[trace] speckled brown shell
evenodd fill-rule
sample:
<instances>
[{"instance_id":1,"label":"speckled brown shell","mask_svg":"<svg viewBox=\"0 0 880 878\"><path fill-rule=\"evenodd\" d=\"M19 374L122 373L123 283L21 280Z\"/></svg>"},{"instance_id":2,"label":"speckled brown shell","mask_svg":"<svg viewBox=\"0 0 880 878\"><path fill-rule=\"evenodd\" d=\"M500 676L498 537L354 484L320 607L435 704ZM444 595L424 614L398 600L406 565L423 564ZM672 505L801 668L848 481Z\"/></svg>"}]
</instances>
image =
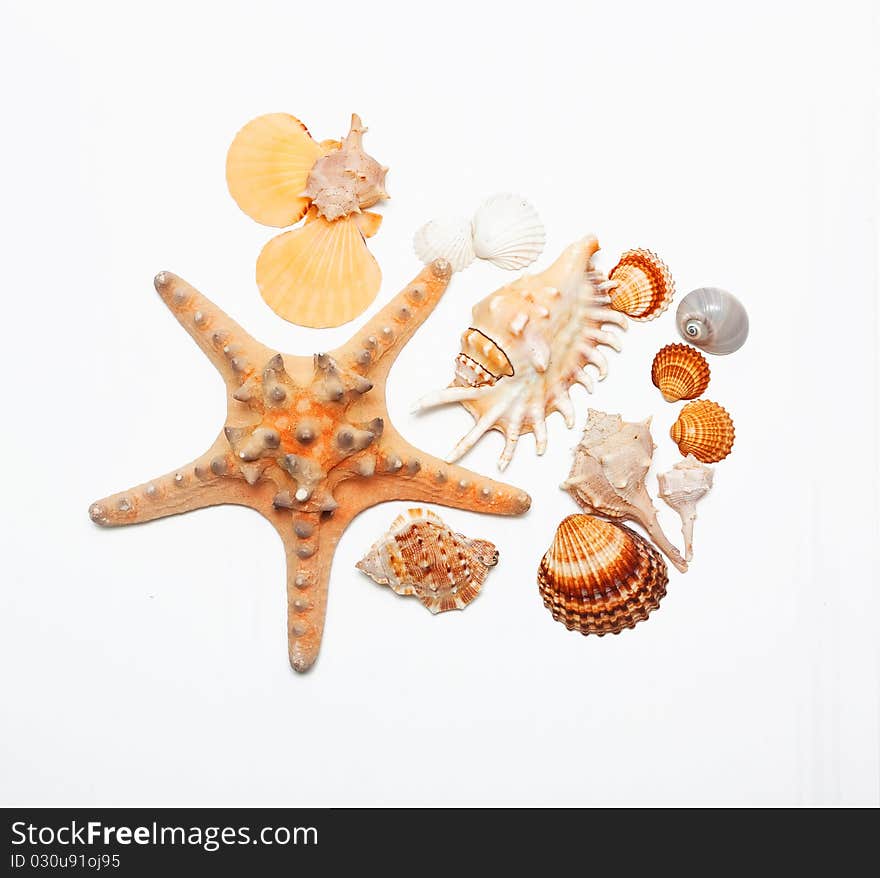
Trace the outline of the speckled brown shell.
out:
<instances>
[{"instance_id":1,"label":"speckled brown shell","mask_svg":"<svg viewBox=\"0 0 880 878\"><path fill-rule=\"evenodd\" d=\"M397 593L404 596L415 596L433 614L456 609L463 609L477 597L490 570L498 562L498 551L490 541L469 538L453 531L432 510L413 508L397 517L386 534L382 536L356 566L378 583L388 585Z\"/></svg>"},{"instance_id":2,"label":"speckled brown shell","mask_svg":"<svg viewBox=\"0 0 880 878\"><path fill-rule=\"evenodd\" d=\"M710 381L710 371L707 361L699 351L689 345L679 344L671 344L664 347L656 354L652 364L651 376L653 384L659 389L667 402L696 399L704 393Z\"/></svg>"},{"instance_id":3,"label":"speckled brown shell","mask_svg":"<svg viewBox=\"0 0 880 878\"><path fill-rule=\"evenodd\" d=\"M709 400L698 400L685 405L669 432L673 440L677 444L682 455L692 454L703 463L713 463L725 459L732 450L735 436L734 424L730 416L722 406Z\"/></svg>"},{"instance_id":4,"label":"speckled brown shell","mask_svg":"<svg viewBox=\"0 0 880 878\"><path fill-rule=\"evenodd\" d=\"M607 277L618 284L610 293L612 308L637 321L646 321L653 320L666 309L672 300L675 291L674 282L668 267L657 255L645 248L625 251Z\"/></svg>"},{"instance_id":5,"label":"speckled brown shell","mask_svg":"<svg viewBox=\"0 0 880 878\"><path fill-rule=\"evenodd\" d=\"M555 620L585 635L618 633L625 628L632 628L657 608L666 591L668 576L666 564L661 555L642 538L625 526L587 515L575 514L564 519L558 527L553 543L541 561L538 572L538 584L543 601Z\"/></svg>"}]
</instances>

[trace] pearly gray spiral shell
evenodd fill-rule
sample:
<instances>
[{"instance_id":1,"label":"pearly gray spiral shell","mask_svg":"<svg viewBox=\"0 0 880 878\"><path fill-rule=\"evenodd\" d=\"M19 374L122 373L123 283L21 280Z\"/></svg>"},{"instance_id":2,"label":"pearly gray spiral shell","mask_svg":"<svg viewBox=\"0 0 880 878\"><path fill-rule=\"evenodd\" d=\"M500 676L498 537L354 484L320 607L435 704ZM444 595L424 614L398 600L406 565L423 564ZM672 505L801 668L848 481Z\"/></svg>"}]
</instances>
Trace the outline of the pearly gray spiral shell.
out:
<instances>
[{"instance_id":1,"label":"pearly gray spiral shell","mask_svg":"<svg viewBox=\"0 0 880 878\"><path fill-rule=\"evenodd\" d=\"M740 301L730 293L720 288L706 287L696 289L686 295L677 308L676 321L680 335L688 342L712 354L725 355L736 351L746 342L749 329L748 314Z\"/></svg>"}]
</instances>

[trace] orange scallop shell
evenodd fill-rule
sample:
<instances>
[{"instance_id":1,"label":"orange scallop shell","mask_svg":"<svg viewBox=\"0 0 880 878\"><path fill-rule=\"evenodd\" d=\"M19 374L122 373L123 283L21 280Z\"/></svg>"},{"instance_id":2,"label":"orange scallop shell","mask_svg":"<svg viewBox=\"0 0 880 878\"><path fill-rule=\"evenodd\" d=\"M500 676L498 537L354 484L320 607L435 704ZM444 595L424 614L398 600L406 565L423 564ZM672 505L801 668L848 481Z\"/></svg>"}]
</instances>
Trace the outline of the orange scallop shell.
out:
<instances>
[{"instance_id":1,"label":"orange scallop shell","mask_svg":"<svg viewBox=\"0 0 880 878\"><path fill-rule=\"evenodd\" d=\"M733 421L727 411L720 405L709 400L697 400L684 406L669 433L685 457L691 452L702 463L713 463L722 460L730 454L734 443L735 433Z\"/></svg>"},{"instance_id":2,"label":"orange scallop shell","mask_svg":"<svg viewBox=\"0 0 880 878\"><path fill-rule=\"evenodd\" d=\"M675 343L665 346L656 354L652 364L651 376L653 384L659 389L667 402L696 399L704 393L710 381L710 369L704 356L696 349L688 345Z\"/></svg>"},{"instance_id":3,"label":"orange scallop shell","mask_svg":"<svg viewBox=\"0 0 880 878\"><path fill-rule=\"evenodd\" d=\"M646 249L637 249L624 252L615 266L608 275L609 279L617 282L617 286L610 292L611 307L637 321L646 321L654 319L667 308L673 297L675 289L674 282L668 267L657 255Z\"/></svg>"},{"instance_id":4,"label":"orange scallop shell","mask_svg":"<svg viewBox=\"0 0 880 878\"><path fill-rule=\"evenodd\" d=\"M666 563L657 550L626 526L588 515L574 514L564 519L559 526L551 546L541 561L538 572L538 584L543 601L555 620L585 635L618 633L625 628L632 628L658 606L665 594L668 577Z\"/></svg>"}]
</instances>

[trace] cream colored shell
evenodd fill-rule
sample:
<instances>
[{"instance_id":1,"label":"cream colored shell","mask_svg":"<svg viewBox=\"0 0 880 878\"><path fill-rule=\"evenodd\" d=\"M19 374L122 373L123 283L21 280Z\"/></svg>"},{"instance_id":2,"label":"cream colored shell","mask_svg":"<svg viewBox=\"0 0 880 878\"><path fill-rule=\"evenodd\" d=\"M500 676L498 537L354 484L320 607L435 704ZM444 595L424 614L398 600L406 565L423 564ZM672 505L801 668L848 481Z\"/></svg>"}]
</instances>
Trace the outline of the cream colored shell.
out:
<instances>
[{"instance_id":1,"label":"cream colored shell","mask_svg":"<svg viewBox=\"0 0 880 878\"><path fill-rule=\"evenodd\" d=\"M569 478L561 485L585 511L612 519L634 521L642 526L657 546L682 573L688 569L685 560L660 527L656 511L645 484L655 447L650 431L650 418L643 422L624 422L619 414L608 414L591 409L582 439L576 448Z\"/></svg>"},{"instance_id":2,"label":"cream colored shell","mask_svg":"<svg viewBox=\"0 0 880 878\"><path fill-rule=\"evenodd\" d=\"M677 512L682 520L682 530L685 546L685 559L691 562L693 555L693 529L696 518L696 505L710 490L713 484L714 472L712 468L701 463L692 453L681 460L668 472L658 475L659 496L673 509Z\"/></svg>"},{"instance_id":3,"label":"cream colored shell","mask_svg":"<svg viewBox=\"0 0 880 878\"><path fill-rule=\"evenodd\" d=\"M378 583L389 585L397 594L416 597L432 613L464 608L478 596L489 570L498 562L498 550L488 541L468 538L451 530L435 512L421 508L414 508L398 516L387 531L356 566Z\"/></svg>"},{"instance_id":4,"label":"cream colored shell","mask_svg":"<svg viewBox=\"0 0 880 878\"><path fill-rule=\"evenodd\" d=\"M475 417L475 426L459 441L448 457L451 462L460 458L490 429L504 433L506 442L498 464L503 470L513 457L520 434L535 432L537 454L543 454L547 443L546 416L556 410L562 414L568 427L574 427L574 409L567 391L577 382L592 392L593 379L585 367L594 366L601 380L607 373L607 360L599 349L601 345L620 351L619 337L605 327L610 324L625 330L627 319L609 306L607 279L593 266L592 259L599 245L592 235L568 247L549 268L538 274L526 275L498 290L474 306L468 332L476 331L487 341L486 355L468 353L491 377L480 383L457 369L454 385L423 397L416 405L416 411L458 400ZM502 354L512 373L499 375L496 365Z\"/></svg>"},{"instance_id":5,"label":"cream colored shell","mask_svg":"<svg viewBox=\"0 0 880 878\"><path fill-rule=\"evenodd\" d=\"M417 256L426 264L437 258L447 258L455 271L462 271L478 257L503 269L514 270L526 267L535 261L543 250L545 239L544 227L534 207L520 196L508 193L491 196L480 206L472 217L458 217L433 219L419 228L415 234L413 244Z\"/></svg>"}]
</instances>

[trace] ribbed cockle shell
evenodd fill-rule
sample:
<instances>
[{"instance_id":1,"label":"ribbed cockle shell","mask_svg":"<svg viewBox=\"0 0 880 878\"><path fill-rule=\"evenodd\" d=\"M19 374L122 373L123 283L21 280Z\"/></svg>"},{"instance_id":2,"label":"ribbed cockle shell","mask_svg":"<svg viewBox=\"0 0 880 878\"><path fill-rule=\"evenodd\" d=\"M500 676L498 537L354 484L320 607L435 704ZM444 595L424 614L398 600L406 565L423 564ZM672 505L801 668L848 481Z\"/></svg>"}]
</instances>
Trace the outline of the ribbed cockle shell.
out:
<instances>
[{"instance_id":1,"label":"ribbed cockle shell","mask_svg":"<svg viewBox=\"0 0 880 878\"><path fill-rule=\"evenodd\" d=\"M525 275L474 305L470 327L462 337L462 349L456 361L456 378L452 386L424 397L415 405L418 410L458 400L476 419L475 427L455 446L448 459L457 460L491 429L504 433L506 441L498 466L503 470L512 458L520 435L534 431L538 455L546 449L547 435L545 417L554 410L562 412L568 427L574 426L574 409L567 391L577 382L592 391L592 376L584 369L588 364L596 367L600 380L607 372L607 361L599 349L600 344L620 350L619 337L604 328L608 323L626 329L627 319L610 307L606 279L591 263L599 243L590 236L568 247L551 267L536 275Z\"/></svg>"},{"instance_id":2,"label":"ribbed cockle shell","mask_svg":"<svg viewBox=\"0 0 880 878\"><path fill-rule=\"evenodd\" d=\"M387 584L399 595L415 595L430 612L435 613L464 608L478 595L490 568L498 562L497 548L489 541L469 538L454 532L432 511L418 508L409 510L395 519L388 532L379 539L356 566L380 584Z\"/></svg>"},{"instance_id":3,"label":"ribbed cockle shell","mask_svg":"<svg viewBox=\"0 0 880 878\"><path fill-rule=\"evenodd\" d=\"M637 249L624 252L617 264L609 273L608 278L616 284L611 293L611 306L636 321L648 321L654 319L667 308L674 295L674 282L667 266L657 255L647 249Z\"/></svg>"},{"instance_id":4,"label":"ribbed cockle shell","mask_svg":"<svg viewBox=\"0 0 880 878\"><path fill-rule=\"evenodd\" d=\"M644 483L651 464L654 446L650 430L650 419L643 422L624 422L619 414L608 414L591 409L582 439L575 449L572 467L568 478L562 485L584 511L616 520L635 521L643 527L655 543L681 572L687 571L687 564L679 552L666 536L659 524L656 510Z\"/></svg>"},{"instance_id":5,"label":"ribbed cockle shell","mask_svg":"<svg viewBox=\"0 0 880 878\"><path fill-rule=\"evenodd\" d=\"M659 389L667 402L695 399L703 394L708 386L710 378L709 366L701 353L691 346L679 344L671 344L664 347L656 354L652 364L651 376L653 384Z\"/></svg>"},{"instance_id":6,"label":"ribbed cockle shell","mask_svg":"<svg viewBox=\"0 0 880 878\"><path fill-rule=\"evenodd\" d=\"M642 538L625 526L587 515L575 514L564 519L558 528L552 544L542 560L538 572L538 584L543 601L555 620L585 635L618 633L625 628L632 628L655 610L666 593L668 578L666 565L659 553Z\"/></svg>"},{"instance_id":7,"label":"ribbed cockle shell","mask_svg":"<svg viewBox=\"0 0 880 878\"><path fill-rule=\"evenodd\" d=\"M677 463L669 472L658 475L659 496L673 509L677 512L682 520L682 532L684 540L686 560L691 562L693 554L693 526L697 517L696 505L709 491L713 484L714 472L711 468L699 462L692 453Z\"/></svg>"},{"instance_id":8,"label":"ribbed cockle shell","mask_svg":"<svg viewBox=\"0 0 880 878\"><path fill-rule=\"evenodd\" d=\"M683 455L693 454L698 460L704 463L718 462L728 456L733 447L735 435L734 425L730 416L722 406L709 400L698 400L685 405L669 433Z\"/></svg>"}]
</instances>

